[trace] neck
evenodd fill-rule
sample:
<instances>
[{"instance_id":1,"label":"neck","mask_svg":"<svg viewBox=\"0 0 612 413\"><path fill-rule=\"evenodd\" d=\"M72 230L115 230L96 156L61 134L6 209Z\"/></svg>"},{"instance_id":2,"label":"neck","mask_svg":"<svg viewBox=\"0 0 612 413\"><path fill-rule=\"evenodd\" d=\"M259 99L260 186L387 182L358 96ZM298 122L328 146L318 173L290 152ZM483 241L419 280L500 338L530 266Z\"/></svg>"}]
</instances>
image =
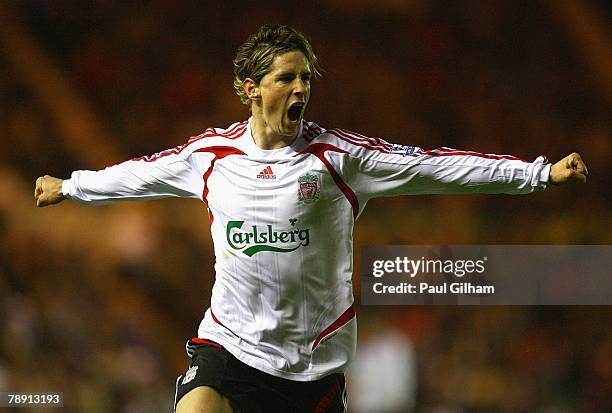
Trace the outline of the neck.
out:
<instances>
[{"instance_id":1,"label":"neck","mask_svg":"<svg viewBox=\"0 0 612 413\"><path fill-rule=\"evenodd\" d=\"M272 149L277 149L291 145L297 137L299 129L292 135L286 135L273 130L261 116L256 116L254 112L251 124L251 134L257 146L261 149L267 150Z\"/></svg>"}]
</instances>

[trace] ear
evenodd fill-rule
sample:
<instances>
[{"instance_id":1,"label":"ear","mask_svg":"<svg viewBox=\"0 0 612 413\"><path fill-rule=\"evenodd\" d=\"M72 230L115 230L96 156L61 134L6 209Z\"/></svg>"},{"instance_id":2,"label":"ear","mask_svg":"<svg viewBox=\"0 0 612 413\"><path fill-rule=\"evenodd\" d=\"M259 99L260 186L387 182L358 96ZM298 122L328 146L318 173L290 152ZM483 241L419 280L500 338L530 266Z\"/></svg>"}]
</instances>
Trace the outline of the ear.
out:
<instances>
[{"instance_id":1,"label":"ear","mask_svg":"<svg viewBox=\"0 0 612 413\"><path fill-rule=\"evenodd\" d=\"M256 101L262 98L261 97L260 89L253 79L249 78L245 78L243 81L243 88L248 98L252 101Z\"/></svg>"}]
</instances>

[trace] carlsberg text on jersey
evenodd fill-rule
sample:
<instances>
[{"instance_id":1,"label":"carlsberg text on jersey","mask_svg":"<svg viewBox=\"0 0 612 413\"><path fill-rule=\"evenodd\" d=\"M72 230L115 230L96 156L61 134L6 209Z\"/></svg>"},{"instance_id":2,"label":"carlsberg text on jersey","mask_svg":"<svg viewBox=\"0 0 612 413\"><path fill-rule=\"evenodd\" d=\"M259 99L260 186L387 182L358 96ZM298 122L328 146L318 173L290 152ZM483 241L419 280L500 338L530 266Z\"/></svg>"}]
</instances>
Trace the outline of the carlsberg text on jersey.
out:
<instances>
[{"instance_id":1,"label":"carlsberg text on jersey","mask_svg":"<svg viewBox=\"0 0 612 413\"><path fill-rule=\"evenodd\" d=\"M229 221L227 227L226 234L228 243L233 249L240 250L244 248L243 252L248 256L252 256L258 252L264 251L281 252L290 252L295 250L301 246L305 246L309 245L309 229L303 229L275 230L271 224L267 225L263 231L252 225L250 232L240 231L245 221ZM290 220L293 225L295 225L295 220Z\"/></svg>"}]
</instances>

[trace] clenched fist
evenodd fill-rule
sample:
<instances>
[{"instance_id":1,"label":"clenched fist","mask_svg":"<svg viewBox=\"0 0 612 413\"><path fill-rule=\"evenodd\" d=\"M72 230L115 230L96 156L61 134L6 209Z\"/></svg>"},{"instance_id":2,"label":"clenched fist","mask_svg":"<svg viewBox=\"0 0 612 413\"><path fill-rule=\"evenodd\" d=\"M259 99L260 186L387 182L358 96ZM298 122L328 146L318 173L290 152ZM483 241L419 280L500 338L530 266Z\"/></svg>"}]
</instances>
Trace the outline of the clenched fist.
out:
<instances>
[{"instance_id":1,"label":"clenched fist","mask_svg":"<svg viewBox=\"0 0 612 413\"><path fill-rule=\"evenodd\" d=\"M47 175L40 177L36 180L35 189L35 199L38 207L44 207L50 205L56 204L66 199L62 192L62 184L63 180Z\"/></svg>"},{"instance_id":2,"label":"clenched fist","mask_svg":"<svg viewBox=\"0 0 612 413\"><path fill-rule=\"evenodd\" d=\"M551 166L549 178L550 183L557 185L573 182L578 182L585 183L587 179L588 171L586 166L581 157L578 153L574 152Z\"/></svg>"}]
</instances>

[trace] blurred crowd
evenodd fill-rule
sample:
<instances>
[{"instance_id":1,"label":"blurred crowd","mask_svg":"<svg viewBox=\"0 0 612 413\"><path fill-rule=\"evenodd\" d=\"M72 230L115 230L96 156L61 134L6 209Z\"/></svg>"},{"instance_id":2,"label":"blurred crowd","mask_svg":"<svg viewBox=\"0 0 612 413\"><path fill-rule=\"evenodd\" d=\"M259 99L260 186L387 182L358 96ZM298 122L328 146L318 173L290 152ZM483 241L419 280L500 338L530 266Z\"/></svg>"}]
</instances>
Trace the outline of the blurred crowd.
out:
<instances>
[{"instance_id":1,"label":"blurred crowd","mask_svg":"<svg viewBox=\"0 0 612 413\"><path fill-rule=\"evenodd\" d=\"M170 1L132 2L28 1L0 4L0 133L3 141L0 166L0 391L63 391L66 412L141 412L170 411L176 378L188 366L183 342L193 335L210 300L214 260L205 206L193 200L167 200L89 208L69 203L39 211L33 203L33 182L42 173L67 178L72 170L102 168L103 164L91 165L96 153L112 153L107 164L173 147L210 126L224 127L249 115L233 91L231 61L236 48L263 23L290 23L308 35L326 73L315 82L306 118L326 127L341 127L400 143L430 148L446 146L496 153L510 153L530 160L543 153L553 161L577 149L584 157L590 170L588 185L553 189L527 196L429 196L372 201L356 226L355 253L364 244L611 244L612 200L608 175L612 130L610 94L575 47L552 2L512 1L363 1L267 2L263 4ZM359 358L349 375L351 412L399 413L528 412L606 412L612 410L612 314L610 307L359 307ZM18 64L15 49L47 56L43 64ZM608 23L611 15L604 2L590 2ZM385 401L364 397L364 389L373 388ZM66 102L57 95L78 97Z\"/></svg>"}]
</instances>

